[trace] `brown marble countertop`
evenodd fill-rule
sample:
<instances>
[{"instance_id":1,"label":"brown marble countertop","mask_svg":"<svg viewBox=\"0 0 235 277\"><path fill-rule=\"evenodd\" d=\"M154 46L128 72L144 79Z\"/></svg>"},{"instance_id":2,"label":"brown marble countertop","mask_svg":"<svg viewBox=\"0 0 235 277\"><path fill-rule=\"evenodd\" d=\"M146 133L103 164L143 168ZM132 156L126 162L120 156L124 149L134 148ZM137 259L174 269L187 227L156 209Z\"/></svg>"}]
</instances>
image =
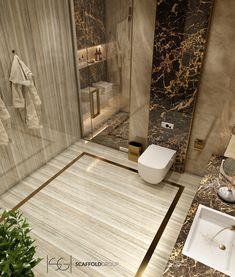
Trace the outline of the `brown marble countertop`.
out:
<instances>
[{"instance_id":1,"label":"brown marble countertop","mask_svg":"<svg viewBox=\"0 0 235 277\"><path fill-rule=\"evenodd\" d=\"M221 200L217 195L218 188L227 184L226 180L219 174L219 170L223 157L213 155L209 162L206 172L205 176L201 180L199 188L195 196L186 218L175 245L170 257L167 265L163 275L165 277L204 277L211 276L216 277L221 276L223 277L228 276L199 262L182 254L182 250L188 234L196 212L199 204L207 206L217 210L235 216L235 204L227 204Z\"/></svg>"}]
</instances>

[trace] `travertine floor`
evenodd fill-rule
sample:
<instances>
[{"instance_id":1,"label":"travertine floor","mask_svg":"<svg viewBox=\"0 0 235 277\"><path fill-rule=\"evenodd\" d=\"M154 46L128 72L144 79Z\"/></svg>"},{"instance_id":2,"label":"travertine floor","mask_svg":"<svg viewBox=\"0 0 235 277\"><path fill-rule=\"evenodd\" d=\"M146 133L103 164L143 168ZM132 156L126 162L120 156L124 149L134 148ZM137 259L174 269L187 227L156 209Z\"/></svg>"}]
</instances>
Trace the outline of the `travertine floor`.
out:
<instances>
[{"instance_id":1,"label":"travertine floor","mask_svg":"<svg viewBox=\"0 0 235 277\"><path fill-rule=\"evenodd\" d=\"M109 267L73 267L73 276L134 276L160 224L178 189L166 183L157 187L149 186L140 179L136 173L89 156L84 155L80 159L20 208L28 219L33 228L32 236L37 239L38 249L38 254L45 258L35 270L36 276L47 276L46 257L64 257L68 259L71 254L75 260L84 261L116 261L120 265ZM127 154L102 146L81 140L61 154L6 193L0 197L0 206L4 208L11 208L23 199L82 152L88 152L129 167L136 168L136 164L127 160ZM184 186L184 191L179 201L148 265L143 276L161 276L170 253L173 247L198 185L199 181L197 177L187 174L182 175L170 173L167 179ZM49 268L49 276L72 276L69 272L55 271L52 264Z\"/></svg>"}]
</instances>

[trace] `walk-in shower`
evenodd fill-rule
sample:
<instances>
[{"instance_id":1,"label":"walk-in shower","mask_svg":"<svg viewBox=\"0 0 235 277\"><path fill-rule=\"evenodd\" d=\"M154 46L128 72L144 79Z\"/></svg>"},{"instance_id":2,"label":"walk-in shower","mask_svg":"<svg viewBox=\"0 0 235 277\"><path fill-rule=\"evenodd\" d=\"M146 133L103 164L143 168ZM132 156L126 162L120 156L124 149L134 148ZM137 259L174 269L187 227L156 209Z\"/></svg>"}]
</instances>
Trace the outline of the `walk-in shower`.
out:
<instances>
[{"instance_id":1,"label":"walk-in shower","mask_svg":"<svg viewBox=\"0 0 235 277\"><path fill-rule=\"evenodd\" d=\"M132 27L132 0L123 0L119 1L107 0L98 0L94 1L88 0L74 0L74 22L76 31L77 53L77 59L78 77L80 85L80 105L82 121L83 137L89 140L115 148L127 148L128 142L129 109L131 65Z\"/></svg>"}]
</instances>

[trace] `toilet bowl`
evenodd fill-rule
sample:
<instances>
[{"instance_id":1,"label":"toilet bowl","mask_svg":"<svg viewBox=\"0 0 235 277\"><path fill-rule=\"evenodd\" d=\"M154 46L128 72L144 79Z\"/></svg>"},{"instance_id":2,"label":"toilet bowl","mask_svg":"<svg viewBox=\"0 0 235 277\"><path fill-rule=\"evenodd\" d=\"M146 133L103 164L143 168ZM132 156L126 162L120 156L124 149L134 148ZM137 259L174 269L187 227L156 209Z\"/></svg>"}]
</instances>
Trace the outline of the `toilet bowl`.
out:
<instances>
[{"instance_id":1,"label":"toilet bowl","mask_svg":"<svg viewBox=\"0 0 235 277\"><path fill-rule=\"evenodd\" d=\"M138 172L142 179L149 183L153 184L157 184L161 182L164 178L171 167L175 159L176 153L176 151L174 150L163 147L156 145L152 144L147 147L147 148L138 159Z\"/></svg>"}]
</instances>

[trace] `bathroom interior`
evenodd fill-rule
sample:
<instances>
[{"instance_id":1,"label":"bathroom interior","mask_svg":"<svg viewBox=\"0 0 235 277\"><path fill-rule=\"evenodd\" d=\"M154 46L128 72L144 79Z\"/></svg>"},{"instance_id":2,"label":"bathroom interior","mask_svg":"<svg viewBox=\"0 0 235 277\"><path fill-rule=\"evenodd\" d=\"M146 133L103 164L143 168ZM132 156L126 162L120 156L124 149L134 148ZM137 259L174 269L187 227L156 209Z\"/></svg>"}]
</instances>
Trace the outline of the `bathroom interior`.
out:
<instances>
[{"instance_id":1,"label":"bathroom interior","mask_svg":"<svg viewBox=\"0 0 235 277\"><path fill-rule=\"evenodd\" d=\"M119 277L235 276L235 152L235 89L233 77L235 73L235 2L230 0L5 0L0 0L0 237L0 276L56 276ZM17 251L6 247L13 227L20 231L20 222L7 230L7 222L18 210L30 225L29 235L34 241L36 258L42 258L36 262L16 262ZM9 232L4 238L3 232Z\"/></svg>"}]
</instances>

